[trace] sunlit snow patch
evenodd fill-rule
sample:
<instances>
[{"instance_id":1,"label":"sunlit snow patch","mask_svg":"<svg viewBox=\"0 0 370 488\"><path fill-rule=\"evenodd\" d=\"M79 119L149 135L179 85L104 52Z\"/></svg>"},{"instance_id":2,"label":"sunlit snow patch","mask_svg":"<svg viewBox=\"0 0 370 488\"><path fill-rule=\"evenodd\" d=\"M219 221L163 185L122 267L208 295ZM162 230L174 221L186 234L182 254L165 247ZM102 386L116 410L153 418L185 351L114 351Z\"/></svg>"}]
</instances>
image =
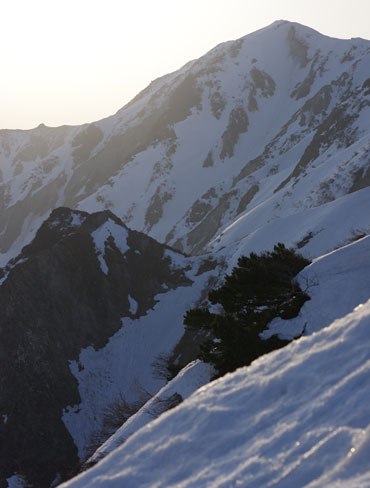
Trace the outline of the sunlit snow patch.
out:
<instances>
[{"instance_id":1,"label":"sunlit snow patch","mask_svg":"<svg viewBox=\"0 0 370 488\"><path fill-rule=\"evenodd\" d=\"M180 402L191 395L195 391L202 386L210 381L215 372L211 365L197 360L188 365L172 380L166 385L135 414L114 433L94 454L88 462L96 463L126 441L132 435L137 431L162 413L160 408L161 403L166 403L177 395ZM173 408L170 402L166 407Z\"/></svg>"},{"instance_id":2,"label":"sunlit snow patch","mask_svg":"<svg viewBox=\"0 0 370 488\"><path fill-rule=\"evenodd\" d=\"M138 304L136 300L129 295L128 294L129 305L130 303L130 308L129 310L131 314L135 315L137 312L138 308Z\"/></svg>"}]
</instances>

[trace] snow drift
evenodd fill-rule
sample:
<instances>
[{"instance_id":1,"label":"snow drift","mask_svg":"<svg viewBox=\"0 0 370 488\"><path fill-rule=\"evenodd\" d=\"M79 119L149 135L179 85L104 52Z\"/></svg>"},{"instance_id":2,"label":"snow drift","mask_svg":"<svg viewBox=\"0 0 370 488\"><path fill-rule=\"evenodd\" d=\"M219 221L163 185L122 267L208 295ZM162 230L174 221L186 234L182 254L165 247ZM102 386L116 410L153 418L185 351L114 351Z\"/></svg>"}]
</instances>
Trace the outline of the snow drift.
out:
<instances>
[{"instance_id":1,"label":"snow drift","mask_svg":"<svg viewBox=\"0 0 370 488\"><path fill-rule=\"evenodd\" d=\"M368 487L370 482L368 456L370 441L370 420L368 407L370 400L370 300L350 314L317 333L294 342L285 348L258 359L249 367L241 369L201 388L180 406L143 428L104 460L89 471L62 486L67 488L100 487L199 487L204 486L223 487L240 486L244 488L271 487L291 488L306 487Z\"/></svg>"}]
</instances>

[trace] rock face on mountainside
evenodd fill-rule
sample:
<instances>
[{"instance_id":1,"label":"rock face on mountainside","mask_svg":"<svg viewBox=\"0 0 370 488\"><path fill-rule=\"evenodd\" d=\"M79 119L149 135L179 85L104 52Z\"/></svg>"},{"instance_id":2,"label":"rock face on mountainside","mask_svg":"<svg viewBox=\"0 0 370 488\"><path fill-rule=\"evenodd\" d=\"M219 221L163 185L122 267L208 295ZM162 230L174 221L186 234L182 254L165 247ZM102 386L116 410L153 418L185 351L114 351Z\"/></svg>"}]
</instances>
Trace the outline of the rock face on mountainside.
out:
<instances>
[{"instance_id":1,"label":"rock face on mountainside","mask_svg":"<svg viewBox=\"0 0 370 488\"><path fill-rule=\"evenodd\" d=\"M174 267L171 259L176 253L139 232L129 230L118 218L108 211L90 214L65 208L55 209L38 231L35 238L5 269L0 280L0 415L0 486L7 486L5 480L15 473L22 474L34 487L48 487L58 474L62 479L72 474L78 465L77 447L62 420L63 409L81 402L77 381L70 369L70 361L78 361L81 349L90 346L96 349L102 348L113 334L125 325L124 317L134 319L145 315L157 302L155 296L178 287L191 285L191 281L179 266Z\"/></svg>"},{"instance_id":2,"label":"rock face on mountainside","mask_svg":"<svg viewBox=\"0 0 370 488\"><path fill-rule=\"evenodd\" d=\"M87 211L110 209L132 228L148 233L160 241L192 254L203 252L218 235L238 218L258 209L259 220L244 232L244 236L273 221L319 207L325 208L329 203L370 187L368 164L370 145L369 119L370 115L370 42L362 39L340 40L324 36L309 28L291 22L279 21L266 28L237 40L221 44L199 59L189 63L179 70L154 81L128 104L111 117L84 126L51 128L42 125L30 131L0 131L0 250L3 262L17 254L53 208L62 205ZM244 219L237 222L243 233ZM360 226L354 218L353 227Z\"/></svg>"}]
</instances>

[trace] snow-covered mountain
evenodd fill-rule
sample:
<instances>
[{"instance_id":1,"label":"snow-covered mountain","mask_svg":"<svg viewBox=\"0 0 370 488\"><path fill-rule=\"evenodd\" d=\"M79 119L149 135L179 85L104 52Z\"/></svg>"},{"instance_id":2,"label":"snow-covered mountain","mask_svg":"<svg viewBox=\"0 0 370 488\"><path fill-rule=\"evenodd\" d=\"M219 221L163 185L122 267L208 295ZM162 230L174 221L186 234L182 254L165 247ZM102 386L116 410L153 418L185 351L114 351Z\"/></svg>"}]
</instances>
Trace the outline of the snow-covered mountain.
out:
<instances>
[{"instance_id":1,"label":"snow-covered mountain","mask_svg":"<svg viewBox=\"0 0 370 488\"><path fill-rule=\"evenodd\" d=\"M95 467L72 482L70 486L241 486L245 487L366 486L368 467L363 461L369 424L365 413L369 303L350 313L369 299L370 231L370 40L334 40L293 22L279 21L244 38L219 45L204 56L155 81L112 117L83 126L51 128L42 125L30 131L0 131L0 266L0 363L2 370L0 388L0 486L15 488L26 486L22 476L36 488L70 477L84 459L91 464L111 453ZM278 241L295 248L314 261L298 275L299 285L311 295L294 320L273 320L265 334L293 338L303 331L306 337L202 389L171 412L150 423L165 407L174 406L211 379L213 369L201 363L192 363L168 384L153 376L157 359L169 357L182 366L193 359L200 338L184 334L183 317L185 310L203 303L209 289L219 284L241 255L271 249ZM104 413L119 403L138 406L142 398L143 407L91 456L95 438L103 442Z\"/></svg>"},{"instance_id":2,"label":"snow-covered mountain","mask_svg":"<svg viewBox=\"0 0 370 488\"><path fill-rule=\"evenodd\" d=\"M0 248L4 262L18 253L54 207L66 206L91 212L110 209L129 226L189 253L202 253L225 229L232 226L233 240L253 234L265 225L296 215L302 222L318 208L322 219L335 208L341 211L354 204L351 195L370 184L370 173L368 168L370 95L370 42L362 39L340 40L326 37L309 28L291 22L279 21L239 40L221 44L198 60L192 61L179 70L156 80L114 116L84 126L51 128L42 125L30 131L0 131L1 182L0 187ZM326 229L328 222L315 220L316 226L297 228L293 237L298 243ZM349 238L351 233L370 229L370 223L357 211L344 233ZM332 236L327 252L343 242L343 237ZM220 246L230 242L228 231L219 241Z\"/></svg>"}]
</instances>

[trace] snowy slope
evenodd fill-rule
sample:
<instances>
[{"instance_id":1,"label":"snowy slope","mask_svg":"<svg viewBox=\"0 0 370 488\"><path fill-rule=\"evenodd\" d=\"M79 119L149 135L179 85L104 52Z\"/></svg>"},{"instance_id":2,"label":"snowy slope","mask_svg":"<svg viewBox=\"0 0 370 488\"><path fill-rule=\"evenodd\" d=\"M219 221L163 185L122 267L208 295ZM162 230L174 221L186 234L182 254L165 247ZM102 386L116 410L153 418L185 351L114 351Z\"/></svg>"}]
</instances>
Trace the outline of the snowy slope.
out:
<instances>
[{"instance_id":1,"label":"snowy slope","mask_svg":"<svg viewBox=\"0 0 370 488\"><path fill-rule=\"evenodd\" d=\"M258 207L246 213L225 229L211 242L208 249L214 253L227 255L229 260L229 269L236 264L237 258L241 255L247 255L251 252L258 252L262 249L272 249L276 242L283 242L286 246L295 248L306 257L312 259L327 253L370 233L370 223L368 210L370 206L370 190L366 188L353 193L349 194L317 207L306 209L285 217L270 220L266 225L261 225L261 219L268 214L268 210Z\"/></svg>"},{"instance_id":2,"label":"snowy slope","mask_svg":"<svg viewBox=\"0 0 370 488\"><path fill-rule=\"evenodd\" d=\"M62 486L75 487L188 487L279 487L283 488L311 487L327 487L366 488L370 484L369 444L370 440L369 401L370 346L369 342L370 300L350 314L317 333L294 342L285 348L258 359L250 367L241 369L201 388L182 404L142 429L95 467Z\"/></svg>"},{"instance_id":3,"label":"snowy slope","mask_svg":"<svg viewBox=\"0 0 370 488\"><path fill-rule=\"evenodd\" d=\"M314 333L327 326L335 320L346 315L356 307L370 299L370 235L351 244L318 258L310 265L300 272L297 279L302 289L306 290L311 299L304 304L297 317L287 321L280 319L274 319L269 325L269 333L264 334L267 338L271 333L276 333L287 338L291 338L300 334L304 327L306 336Z\"/></svg>"},{"instance_id":4,"label":"snowy slope","mask_svg":"<svg viewBox=\"0 0 370 488\"><path fill-rule=\"evenodd\" d=\"M370 112L370 42L362 39L340 40L326 37L313 30L295 23L280 21L238 40L221 44L202 57L157 80L113 116L85 126L49 128L42 125L30 131L0 131L0 249L2 263L16 254L31 237L52 208L63 205L88 211L110 209L132 228L143 231L159 240L191 253L201 253L222 230L237 222L238 233L244 235L277 221L312 210L351 194L356 200L358 191L363 188L369 191L370 176L368 166L370 142L369 122ZM370 224L363 212L357 218L368 229ZM332 237L332 248L344 243ZM300 240L298 233L291 239ZM344 238L350 237L346 228Z\"/></svg>"},{"instance_id":5,"label":"snowy slope","mask_svg":"<svg viewBox=\"0 0 370 488\"><path fill-rule=\"evenodd\" d=\"M148 401L144 405L138 412L130 417L94 454L88 461L87 464L92 463L94 464L114 450L123 443L138 430L169 409L174 407L177 403L182 401L203 385L209 383L215 372L212 366L198 360L188 364L173 380L168 383Z\"/></svg>"}]
</instances>

